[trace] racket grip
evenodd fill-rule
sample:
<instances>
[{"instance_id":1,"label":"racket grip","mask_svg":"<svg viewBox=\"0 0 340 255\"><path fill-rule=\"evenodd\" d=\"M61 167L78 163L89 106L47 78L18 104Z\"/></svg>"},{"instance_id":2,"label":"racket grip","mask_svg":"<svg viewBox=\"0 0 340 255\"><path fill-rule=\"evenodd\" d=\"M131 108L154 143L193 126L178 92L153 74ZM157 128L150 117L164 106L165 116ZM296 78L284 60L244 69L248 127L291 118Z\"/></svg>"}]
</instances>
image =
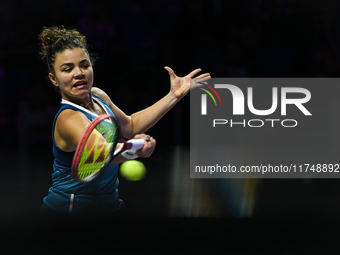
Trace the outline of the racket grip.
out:
<instances>
[{"instance_id":1,"label":"racket grip","mask_svg":"<svg viewBox=\"0 0 340 255\"><path fill-rule=\"evenodd\" d=\"M144 139L131 139L126 142L131 144L131 148L130 146L129 150L137 150L142 148L146 142Z\"/></svg>"}]
</instances>

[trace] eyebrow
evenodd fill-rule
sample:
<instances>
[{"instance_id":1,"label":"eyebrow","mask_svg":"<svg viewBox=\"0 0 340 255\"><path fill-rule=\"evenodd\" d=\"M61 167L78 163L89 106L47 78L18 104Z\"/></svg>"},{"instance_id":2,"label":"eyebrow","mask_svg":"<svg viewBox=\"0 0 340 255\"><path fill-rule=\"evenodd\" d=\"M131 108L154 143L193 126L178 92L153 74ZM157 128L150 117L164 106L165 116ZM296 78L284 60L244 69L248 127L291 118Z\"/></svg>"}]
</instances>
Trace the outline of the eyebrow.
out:
<instances>
[{"instance_id":1,"label":"eyebrow","mask_svg":"<svg viewBox=\"0 0 340 255\"><path fill-rule=\"evenodd\" d=\"M60 68L64 66L69 66L74 64L72 63L63 63L60 67ZM81 64L85 62L89 62L89 60L87 59L84 59L78 63Z\"/></svg>"}]
</instances>

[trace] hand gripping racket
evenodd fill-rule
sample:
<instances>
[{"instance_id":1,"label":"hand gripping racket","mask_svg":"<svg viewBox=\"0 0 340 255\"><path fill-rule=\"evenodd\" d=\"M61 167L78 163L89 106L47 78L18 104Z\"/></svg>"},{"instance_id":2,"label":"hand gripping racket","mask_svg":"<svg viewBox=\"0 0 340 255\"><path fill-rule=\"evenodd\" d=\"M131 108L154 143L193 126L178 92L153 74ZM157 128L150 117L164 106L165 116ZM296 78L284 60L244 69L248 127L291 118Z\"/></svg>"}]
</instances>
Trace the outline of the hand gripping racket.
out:
<instances>
[{"instance_id":1,"label":"hand gripping racket","mask_svg":"<svg viewBox=\"0 0 340 255\"><path fill-rule=\"evenodd\" d=\"M85 131L76 149L72 164L72 174L75 179L82 182L88 182L92 180L96 177L110 164L112 160L126 150L134 150L142 148L146 141L142 139L132 139L122 143L116 148L120 138L120 132L119 125L115 117L110 114L102 114L91 122Z\"/></svg>"}]
</instances>

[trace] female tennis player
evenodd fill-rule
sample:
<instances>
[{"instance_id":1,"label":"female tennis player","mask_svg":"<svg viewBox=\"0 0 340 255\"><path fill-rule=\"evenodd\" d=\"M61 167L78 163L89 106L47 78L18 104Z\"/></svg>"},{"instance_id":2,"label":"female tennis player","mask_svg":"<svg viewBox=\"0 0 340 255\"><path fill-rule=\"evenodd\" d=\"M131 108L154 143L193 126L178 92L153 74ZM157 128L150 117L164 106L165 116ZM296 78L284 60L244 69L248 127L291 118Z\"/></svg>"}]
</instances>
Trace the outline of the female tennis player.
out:
<instances>
[{"instance_id":1,"label":"female tennis player","mask_svg":"<svg viewBox=\"0 0 340 255\"><path fill-rule=\"evenodd\" d=\"M189 92L190 88L200 85L211 77L208 73L195 77L201 70L197 69L184 77L178 77L171 68L165 67L170 77L171 88L168 94L151 106L145 109L128 116L115 105L103 90L93 87L93 59L89 52L86 38L75 29L67 29L63 27L44 27L39 37L41 41L43 58L47 61L49 79L61 95L61 106L55 117L52 131L54 162L53 166L52 183L49 193L43 200L42 210L46 212L58 212L62 213L75 212L107 212L112 213L119 212L123 207L123 202L118 197L118 164L127 160L121 155L115 158L110 166L91 182L85 183L75 180L71 174L72 159L78 144L84 132L92 120L104 113L113 114L119 122L121 133L124 138L141 138L146 140L145 146L135 153L140 157L150 157L155 148L156 142L152 137L142 134L154 125L182 98Z\"/></svg>"}]
</instances>

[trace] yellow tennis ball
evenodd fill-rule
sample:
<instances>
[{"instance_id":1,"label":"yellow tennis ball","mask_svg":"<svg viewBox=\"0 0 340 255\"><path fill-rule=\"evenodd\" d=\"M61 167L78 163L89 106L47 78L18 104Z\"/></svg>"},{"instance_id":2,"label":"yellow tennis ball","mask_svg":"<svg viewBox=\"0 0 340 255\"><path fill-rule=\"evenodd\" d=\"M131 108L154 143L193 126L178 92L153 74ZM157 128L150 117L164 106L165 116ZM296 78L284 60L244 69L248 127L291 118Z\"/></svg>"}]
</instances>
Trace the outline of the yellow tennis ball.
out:
<instances>
[{"instance_id":1,"label":"yellow tennis ball","mask_svg":"<svg viewBox=\"0 0 340 255\"><path fill-rule=\"evenodd\" d=\"M146 171L146 169L143 163L139 161L135 160L131 160L123 163L120 167L120 172L122 176L126 179L130 181L138 181L145 177Z\"/></svg>"}]
</instances>

